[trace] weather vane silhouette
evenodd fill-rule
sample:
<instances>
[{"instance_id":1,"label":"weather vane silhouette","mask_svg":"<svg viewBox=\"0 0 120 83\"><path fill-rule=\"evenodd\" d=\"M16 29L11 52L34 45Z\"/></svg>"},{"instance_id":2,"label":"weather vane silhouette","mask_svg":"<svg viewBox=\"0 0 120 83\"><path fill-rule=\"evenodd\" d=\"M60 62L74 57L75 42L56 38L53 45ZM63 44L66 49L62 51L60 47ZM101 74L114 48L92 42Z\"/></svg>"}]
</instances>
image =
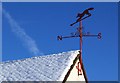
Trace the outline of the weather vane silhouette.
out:
<instances>
[{"instance_id":1,"label":"weather vane silhouette","mask_svg":"<svg viewBox=\"0 0 120 83\"><path fill-rule=\"evenodd\" d=\"M82 26L82 21L91 16L91 13L89 13L89 10L94 10L94 8L90 7L92 8L89 8L85 10L81 13L78 13L76 17L77 18L79 18L73 23L69 25L72 26L77 23L79 22L79 28L77 28L77 32L76 32L70 36L57 36L57 39L60 40L64 39L65 38L70 38L79 37L80 39L80 49L79 53L80 55L78 65L76 68L78 69L78 75L81 75L81 69L83 69L82 56L82 38L85 37L98 37L96 38L101 39L101 33L96 34L98 35L90 34L90 32L84 33L82 31L83 27ZM84 78L87 80L87 77ZM85 73L85 71L82 72ZM81 68L80 66L81 64Z\"/></svg>"},{"instance_id":2,"label":"weather vane silhouette","mask_svg":"<svg viewBox=\"0 0 120 83\"><path fill-rule=\"evenodd\" d=\"M89 10L94 10L94 8L89 8L85 10L84 9L83 13L80 14L79 12L76 18L77 18L79 19L75 20L77 21L69 25L72 26L78 22L79 22L91 16L91 13L90 15ZM83 16L88 15L85 17ZM78 17L79 17L80 18L78 18ZM83 17L85 18L82 18Z\"/></svg>"}]
</instances>

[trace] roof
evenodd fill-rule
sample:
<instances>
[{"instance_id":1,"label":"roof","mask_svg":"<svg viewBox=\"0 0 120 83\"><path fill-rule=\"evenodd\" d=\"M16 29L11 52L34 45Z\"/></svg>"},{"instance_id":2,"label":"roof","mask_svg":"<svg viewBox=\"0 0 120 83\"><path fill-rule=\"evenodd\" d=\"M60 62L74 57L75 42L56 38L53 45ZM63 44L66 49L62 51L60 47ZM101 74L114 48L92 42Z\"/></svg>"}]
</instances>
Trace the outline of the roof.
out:
<instances>
[{"instance_id":1,"label":"roof","mask_svg":"<svg viewBox=\"0 0 120 83\"><path fill-rule=\"evenodd\" d=\"M64 78L69 69L71 64L73 64L73 60L74 60L78 53L78 50L74 51L64 52L62 53L54 54L43 56L41 56L29 58L22 60L17 60L4 62L0 63L0 70L3 72L0 72L0 80L5 81L62 81Z\"/></svg>"}]
</instances>

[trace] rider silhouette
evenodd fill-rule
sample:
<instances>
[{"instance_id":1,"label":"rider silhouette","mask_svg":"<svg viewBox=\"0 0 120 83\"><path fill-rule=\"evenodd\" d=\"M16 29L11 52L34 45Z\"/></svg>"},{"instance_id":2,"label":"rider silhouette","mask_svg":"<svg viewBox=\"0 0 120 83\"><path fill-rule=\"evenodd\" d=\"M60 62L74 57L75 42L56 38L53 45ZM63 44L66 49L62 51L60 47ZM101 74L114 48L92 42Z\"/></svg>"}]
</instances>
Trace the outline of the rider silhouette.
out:
<instances>
[{"instance_id":1,"label":"rider silhouette","mask_svg":"<svg viewBox=\"0 0 120 83\"><path fill-rule=\"evenodd\" d=\"M85 11L83 11L83 13L78 13L76 18L78 18L78 19L76 20L77 21L71 24L70 26L73 26L75 24L80 21L92 15L89 13L89 10L94 10L94 8L88 8L88 9L86 9ZM88 15L86 17L84 17L85 15ZM83 16L84 18L82 19ZM79 17L79 18L78 17Z\"/></svg>"}]
</instances>

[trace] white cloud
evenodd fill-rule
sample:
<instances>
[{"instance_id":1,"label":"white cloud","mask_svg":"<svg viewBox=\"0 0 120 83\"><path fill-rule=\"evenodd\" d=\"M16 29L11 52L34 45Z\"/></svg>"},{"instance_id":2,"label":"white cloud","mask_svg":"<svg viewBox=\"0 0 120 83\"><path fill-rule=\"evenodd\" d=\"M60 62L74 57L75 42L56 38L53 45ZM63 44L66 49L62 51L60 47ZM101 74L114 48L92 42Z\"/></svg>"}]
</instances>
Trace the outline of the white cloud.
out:
<instances>
[{"instance_id":1,"label":"white cloud","mask_svg":"<svg viewBox=\"0 0 120 83\"><path fill-rule=\"evenodd\" d=\"M10 25L10 27L13 33L14 32L17 36L17 37L21 38L20 39L29 51L31 53L36 56L37 55L43 55L42 51L41 53L37 46L35 40L34 40L27 34L26 33L24 30L25 29L22 29L19 25L11 16L8 12L3 9L3 13L8 20L8 21Z\"/></svg>"}]
</instances>

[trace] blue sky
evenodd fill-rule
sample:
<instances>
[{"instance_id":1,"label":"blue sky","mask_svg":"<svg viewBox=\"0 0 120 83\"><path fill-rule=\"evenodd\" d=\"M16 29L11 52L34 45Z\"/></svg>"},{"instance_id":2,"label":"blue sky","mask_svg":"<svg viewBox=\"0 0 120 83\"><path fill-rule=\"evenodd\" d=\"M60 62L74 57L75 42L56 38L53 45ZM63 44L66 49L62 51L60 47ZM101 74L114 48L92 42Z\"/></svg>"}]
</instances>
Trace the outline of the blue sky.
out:
<instances>
[{"instance_id":1,"label":"blue sky","mask_svg":"<svg viewBox=\"0 0 120 83\"><path fill-rule=\"evenodd\" d=\"M78 12L82 12L85 9L90 7L94 7L95 9L96 10L92 11L91 10L92 16L83 21L83 25L84 29L86 32L88 31L94 34L96 34L99 32L103 33L102 34L102 38L103 39L99 40L96 38L83 38L83 60L88 78L88 80L93 80L91 81L100 80L117 80L118 78L118 7L117 3L86 3L81 2L77 3L57 3L53 2L49 3L44 3L40 2L42 3L3 3L2 5L4 11L8 14L3 14L2 19L2 27L3 32L2 35L2 51L3 49L2 55L2 59L3 61L14 60L22 59L36 56L40 56L50 54L68 51L73 50L78 50L79 48L79 38L65 39L61 41L57 41L57 40L56 36L61 35L65 36L70 35L71 32L75 32L78 25L77 23L74 27L68 26L75 21L76 21L76 16ZM35 48L34 52L31 52L31 45ZM16 27L21 30L17 32L15 31L17 31ZM9 14L9 16L8 17L5 15ZM9 24L13 22L16 22L12 24ZM19 35L19 32L23 34ZM28 41L32 42L28 44ZM36 53L36 50L40 51ZM23 30L25 34L22 33ZM24 39L27 38L28 40Z\"/></svg>"}]
</instances>

